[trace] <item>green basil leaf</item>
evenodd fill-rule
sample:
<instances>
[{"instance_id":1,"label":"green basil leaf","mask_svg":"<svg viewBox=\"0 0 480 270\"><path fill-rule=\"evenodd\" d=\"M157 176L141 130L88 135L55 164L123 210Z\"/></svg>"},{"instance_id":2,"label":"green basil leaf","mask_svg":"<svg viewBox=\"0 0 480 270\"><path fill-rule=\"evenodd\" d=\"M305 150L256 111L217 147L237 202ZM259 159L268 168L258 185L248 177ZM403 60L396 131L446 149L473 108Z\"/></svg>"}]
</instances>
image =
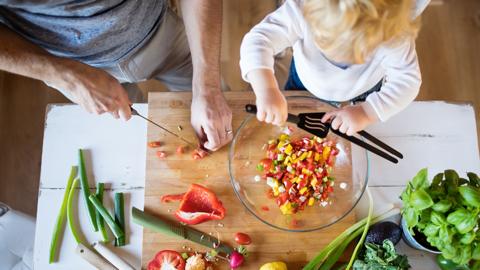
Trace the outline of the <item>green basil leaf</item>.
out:
<instances>
[{"instance_id":1,"label":"green basil leaf","mask_svg":"<svg viewBox=\"0 0 480 270\"><path fill-rule=\"evenodd\" d=\"M451 208L452 204L452 202L448 200L444 199L445 200L440 200L440 201L436 203L432 206L433 210L434 210L441 213L445 213Z\"/></svg>"},{"instance_id":2,"label":"green basil leaf","mask_svg":"<svg viewBox=\"0 0 480 270\"><path fill-rule=\"evenodd\" d=\"M416 190L425 188L429 186L428 179L428 172L427 168L422 168L412 180L411 182L413 186L414 189Z\"/></svg>"},{"instance_id":3,"label":"green basil leaf","mask_svg":"<svg viewBox=\"0 0 480 270\"><path fill-rule=\"evenodd\" d=\"M430 216L430 220L433 224L438 225L442 225L446 223L446 220L444 216L440 213L433 211L432 211Z\"/></svg>"},{"instance_id":4,"label":"green basil leaf","mask_svg":"<svg viewBox=\"0 0 480 270\"><path fill-rule=\"evenodd\" d=\"M454 259L453 261L461 265L468 264L472 256L472 250L470 245L461 245L458 249L460 250L458 258Z\"/></svg>"},{"instance_id":5,"label":"green basil leaf","mask_svg":"<svg viewBox=\"0 0 480 270\"><path fill-rule=\"evenodd\" d=\"M460 223L456 224L455 225L455 226L459 233L464 234L471 231L477 224L478 216L473 213L474 214L470 214L467 218L462 220Z\"/></svg>"},{"instance_id":6,"label":"green basil leaf","mask_svg":"<svg viewBox=\"0 0 480 270\"><path fill-rule=\"evenodd\" d=\"M467 175L470 181L470 183L471 185L476 187L480 187L480 179L477 174L476 174L472 172L468 172Z\"/></svg>"},{"instance_id":7,"label":"green basil leaf","mask_svg":"<svg viewBox=\"0 0 480 270\"><path fill-rule=\"evenodd\" d=\"M467 219L470 215L470 213L466 210L462 208L461 208L451 213L447 216L447 222L454 225L460 224L463 221Z\"/></svg>"},{"instance_id":8,"label":"green basil leaf","mask_svg":"<svg viewBox=\"0 0 480 270\"><path fill-rule=\"evenodd\" d=\"M424 228L423 233L424 234L428 237L433 237L437 235L440 228L440 226L433 224L429 224Z\"/></svg>"},{"instance_id":9,"label":"green basil leaf","mask_svg":"<svg viewBox=\"0 0 480 270\"><path fill-rule=\"evenodd\" d=\"M446 244L448 245L444 245L444 246L441 251L442 251L442 253L443 257L449 260L453 260L457 255L458 253L456 248L451 244Z\"/></svg>"},{"instance_id":10,"label":"green basil leaf","mask_svg":"<svg viewBox=\"0 0 480 270\"><path fill-rule=\"evenodd\" d=\"M439 243L446 244L450 243L452 240L455 233L454 231L446 226L442 226L439 230L439 238L441 239L438 239ZM443 246L444 245L439 245L439 247Z\"/></svg>"},{"instance_id":11,"label":"green basil leaf","mask_svg":"<svg viewBox=\"0 0 480 270\"><path fill-rule=\"evenodd\" d=\"M472 259L476 260L480 260L480 242L476 242L475 244L474 242L474 249L472 251Z\"/></svg>"},{"instance_id":12,"label":"green basil leaf","mask_svg":"<svg viewBox=\"0 0 480 270\"><path fill-rule=\"evenodd\" d=\"M404 217L408 227L411 232L413 231L411 229L417 225L419 216L413 208L406 208L404 212Z\"/></svg>"},{"instance_id":13,"label":"green basil leaf","mask_svg":"<svg viewBox=\"0 0 480 270\"><path fill-rule=\"evenodd\" d=\"M463 187L459 187L458 189L461 195L465 201L467 205L472 206L478 208L480 208L480 191L477 189L473 187L469 186L461 186Z\"/></svg>"},{"instance_id":14,"label":"green basil leaf","mask_svg":"<svg viewBox=\"0 0 480 270\"><path fill-rule=\"evenodd\" d=\"M440 186L443 179L444 175L443 173L439 173L433 178L431 186L439 187Z\"/></svg>"},{"instance_id":15,"label":"green basil leaf","mask_svg":"<svg viewBox=\"0 0 480 270\"><path fill-rule=\"evenodd\" d=\"M446 170L444 171L447 189L448 194L453 194L457 192L458 187L459 177L457 173L453 170Z\"/></svg>"},{"instance_id":16,"label":"green basil leaf","mask_svg":"<svg viewBox=\"0 0 480 270\"><path fill-rule=\"evenodd\" d=\"M469 183L469 181L467 179L463 178L459 178L459 182L458 185L461 186Z\"/></svg>"},{"instance_id":17,"label":"green basil leaf","mask_svg":"<svg viewBox=\"0 0 480 270\"><path fill-rule=\"evenodd\" d=\"M460 238L460 242L466 245L471 244L475 238L475 233L472 232L474 231L471 231L465 234Z\"/></svg>"},{"instance_id":18,"label":"green basil leaf","mask_svg":"<svg viewBox=\"0 0 480 270\"><path fill-rule=\"evenodd\" d=\"M420 211L428 208L432 206L433 205L433 201L429 195L425 190L421 189L413 191L410 198L410 203L415 210Z\"/></svg>"}]
</instances>

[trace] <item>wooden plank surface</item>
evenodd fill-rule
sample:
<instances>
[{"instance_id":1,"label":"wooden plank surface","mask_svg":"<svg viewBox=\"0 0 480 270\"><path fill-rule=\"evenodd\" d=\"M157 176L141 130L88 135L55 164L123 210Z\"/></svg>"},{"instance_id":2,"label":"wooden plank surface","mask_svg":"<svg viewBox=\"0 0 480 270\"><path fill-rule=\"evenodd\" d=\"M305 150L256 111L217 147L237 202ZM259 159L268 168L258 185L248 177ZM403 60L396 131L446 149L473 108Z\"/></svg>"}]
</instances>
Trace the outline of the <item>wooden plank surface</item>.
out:
<instances>
[{"instance_id":1,"label":"wooden plank surface","mask_svg":"<svg viewBox=\"0 0 480 270\"><path fill-rule=\"evenodd\" d=\"M215 191L227 209L227 215L225 219L219 222L208 222L194 227L206 233L220 236L221 240L233 245L234 233L241 231L249 234L253 240L253 244L249 247L250 255L244 269L258 269L261 264L271 261L280 260L288 262L290 269L298 269L317 253L322 248L353 223L355 218L352 213L334 225L322 230L306 233L298 233L286 232L272 228L262 223L247 211L234 194L228 174L228 168L227 147L200 161L192 160L190 155L191 149L184 155L175 155L175 149L181 142L151 125L148 125L148 141L160 140L166 144L159 149L170 155L164 160L159 160L155 155L156 149L147 149L147 164L145 191L145 211L173 220L173 211L177 209L177 204L160 204L160 196L167 194L184 193L191 183L198 183L206 186ZM149 117L172 130L177 130L178 125L184 127L180 134L191 141L195 141L194 135L189 125L190 105L191 93L155 93L149 95ZM184 246L190 247L197 251L204 251L209 249L191 243L164 236L145 229L144 234L142 265L144 266L159 250L168 249L182 251ZM226 97L234 113L233 125L235 130L247 114L243 112L245 104L254 102L253 92L226 92ZM225 263L220 269L229 269Z\"/></svg>"},{"instance_id":2,"label":"wooden plank surface","mask_svg":"<svg viewBox=\"0 0 480 270\"><path fill-rule=\"evenodd\" d=\"M130 263L136 269L140 269L141 247L143 232L141 227L132 223L130 217L130 210L132 206L142 208L144 200L145 167L146 123L143 119L136 117L127 122L116 120L110 115L95 116L86 112L77 104L50 105L46 116L43 143L42 165L39 190L34 252L33 261L35 269L96 269L75 254L76 243L68 227L65 228L59 247L59 262L52 264L48 263L50 240L65 190L66 182L71 166L78 163L78 148L86 149L85 156L88 177L92 193L96 182L104 182L106 186L104 200L105 206L113 212L113 197L115 192L125 192L125 210L127 238L127 245L123 247L114 247L112 242L107 244L110 249ZM74 200L75 221L84 240L90 244L101 239L100 233L93 231L84 204L83 197L78 189ZM147 114L147 104L133 104L140 113ZM110 234L110 240L114 237Z\"/></svg>"}]
</instances>

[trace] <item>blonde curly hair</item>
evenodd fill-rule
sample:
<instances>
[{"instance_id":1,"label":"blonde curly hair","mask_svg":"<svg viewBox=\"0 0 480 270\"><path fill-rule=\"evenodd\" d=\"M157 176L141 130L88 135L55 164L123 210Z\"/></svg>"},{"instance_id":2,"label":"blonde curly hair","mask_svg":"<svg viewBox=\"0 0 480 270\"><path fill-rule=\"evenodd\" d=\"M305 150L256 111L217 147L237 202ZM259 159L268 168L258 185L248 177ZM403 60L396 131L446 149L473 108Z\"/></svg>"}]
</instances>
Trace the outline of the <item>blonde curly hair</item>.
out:
<instances>
[{"instance_id":1,"label":"blonde curly hair","mask_svg":"<svg viewBox=\"0 0 480 270\"><path fill-rule=\"evenodd\" d=\"M312 31L317 46L323 50L327 56L335 56L332 60L344 62L363 63L378 46L383 43L388 43L393 44L401 39L409 36L415 38L419 29L419 18L413 18L413 14L414 0L305 0L303 10L305 19Z\"/></svg>"}]
</instances>

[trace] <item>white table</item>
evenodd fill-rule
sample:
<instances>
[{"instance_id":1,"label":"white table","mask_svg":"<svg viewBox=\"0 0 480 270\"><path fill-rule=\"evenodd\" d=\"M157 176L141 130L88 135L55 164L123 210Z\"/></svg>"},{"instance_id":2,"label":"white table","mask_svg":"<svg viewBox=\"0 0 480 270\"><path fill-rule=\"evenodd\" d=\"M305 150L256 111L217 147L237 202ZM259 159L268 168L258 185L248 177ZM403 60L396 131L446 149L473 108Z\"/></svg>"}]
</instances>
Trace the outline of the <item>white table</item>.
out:
<instances>
[{"instance_id":1,"label":"white table","mask_svg":"<svg viewBox=\"0 0 480 270\"><path fill-rule=\"evenodd\" d=\"M145 178L146 122L134 117L130 122L115 121L108 115L97 117L83 112L77 105L53 105L47 114L43 150L40 190L38 205L34 260L36 269L92 269L89 265L74 254L75 243L67 227L63 239L58 263L48 266L48 254L51 235L70 167L77 163L77 148L90 149L90 154L86 165L90 168L90 180L101 181L111 183L105 200L111 203L113 192L123 191L129 194L126 209L133 207L143 208L144 183ZM381 139L399 149L406 156L397 166L370 154L371 162L369 184L374 200L376 209L381 209L384 204L400 202L398 198L407 181L415 175L417 171L424 167L428 167L431 175L449 168L455 169L461 174L467 171L480 172L480 167L474 110L470 105L452 104L441 102L416 102L387 122L373 126L368 130ZM131 264L139 268L140 264L142 243L142 229L128 220L129 244L122 248L116 248ZM411 249L402 242L398 246L401 253L407 254L414 269L436 269L433 256ZM80 226L88 241L92 242L99 239L99 233L93 233L88 218L81 218ZM80 216L87 217L81 195L79 201ZM357 208L357 213L364 215L366 203L364 199ZM147 106L138 104L134 106L142 113L146 114Z\"/></svg>"}]
</instances>

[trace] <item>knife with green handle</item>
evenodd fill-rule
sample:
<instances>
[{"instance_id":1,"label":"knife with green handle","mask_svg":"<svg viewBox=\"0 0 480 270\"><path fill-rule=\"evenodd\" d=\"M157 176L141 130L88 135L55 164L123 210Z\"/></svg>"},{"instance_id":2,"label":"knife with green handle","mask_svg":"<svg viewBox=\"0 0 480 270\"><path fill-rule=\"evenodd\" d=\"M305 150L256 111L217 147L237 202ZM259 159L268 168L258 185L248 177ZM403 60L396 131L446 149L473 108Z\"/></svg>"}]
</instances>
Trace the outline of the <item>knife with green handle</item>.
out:
<instances>
[{"instance_id":1,"label":"knife with green handle","mask_svg":"<svg viewBox=\"0 0 480 270\"><path fill-rule=\"evenodd\" d=\"M224 253L229 255L235 250L226 244L222 243L219 244L219 240L214 237L192 228L184 225L174 223L146 213L132 206L132 216L133 222L151 230L170 236L185 239L213 249L220 253Z\"/></svg>"}]
</instances>

